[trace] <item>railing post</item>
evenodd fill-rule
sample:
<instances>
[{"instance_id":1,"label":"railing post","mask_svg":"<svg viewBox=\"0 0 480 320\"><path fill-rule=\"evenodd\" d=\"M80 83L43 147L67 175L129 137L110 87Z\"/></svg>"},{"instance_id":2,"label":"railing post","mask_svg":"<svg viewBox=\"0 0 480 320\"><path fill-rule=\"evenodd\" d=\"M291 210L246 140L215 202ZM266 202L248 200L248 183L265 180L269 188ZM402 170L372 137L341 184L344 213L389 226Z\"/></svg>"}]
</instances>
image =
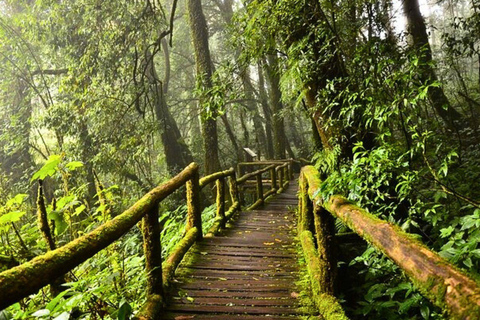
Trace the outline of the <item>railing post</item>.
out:
<instances>
[{"instance_id":1,"label":"railing post","mask_svg":"<svg viewBox=\"0 0 480 320\"><path fill-rule=\"evenodd\" d=\"M159 295L163 297L162 266L161 255L160 228L158 216L158 203L145 215L142 222L143 226L143 243L145 258L145 267L147 275L147 296Z\"/></svg>"},{"instance_id":2,"label":"railing post","mask_svg":"<svg viewBox=\"0 0 480 320\"><path fill-rule=\"evenodd\" d=\"M229 185L230 195L232 203L237 202L240 204L239 196L238 191L239 193L238 188L236 180L236 175L234 172L233 175L229 177Z\"/></svg>"},{"instance_id":3,"label":"railing post","mask_svg":"<svg viewBox=\"0 0 480 320\"><path fill-rule=\"evenodd\" d=\"M306 177L301 173L299 180L299 206L298 211L299 209L298 226L299 230L303 231L305 230L309 231L313 231L313 205L308 195L308 185Z\"/></svg>"},{"instance_id":4,"label":"railing post","mask_svg":"<svg viewBox=\"0 0 480 320\"><path fill-rule=\"evenodd\" d=\"M225 227L225 179L223 178L219 178L221 179L216 180L216 186L217 190L216 203L217 208L216 211L216 218L222 221L221 225L221 229Z\"/></svg>"},{"instance_id":5,"label":"railing post","mask_svg":"<svg viewBox=\"0 0 480 320\"><path fill-rule=\"evenodd\" d=\"M280 169L279 172L280 176L279 178L280 188L283 189L284 179L284 171L282 167L278 168Z\"/></svg>"},{"instance_id":6,"label":"railing post","mask_svg":"<svg viewBox=\"0 0 480 320\"><path fill-rule=\"evenodd\" d=\"M272 167L274 168L270 169L271 181L271 189L273 190L277 190L277 185L276 176L275 167Z\"/></svg>"},{"instance_id":7,"label":"railing post","mask_svg":"<svg viewBox=\"0 0 480 320\"><path fill-rule=\"evenodd\" d=\"M191 179L186 183L187 195L187 206L188 210L187 215L187 220L186 231L187 231L196 226L198 230L197 239L199 240L203 238L202 223L201 211L200 200L200 195L199 178L198 167L192 175Z\"/></svg>"},{"instance_id":8,"label":"railing post","mask_svg":"<svg viewBox=\"0 0 480 320\"><path fill-rule=\"evenodd\" d=\"M291 160L289 160L288 164L289 180L293 180L294 176L293 169L293 165L294 163L292 158Z\"/></svg>"},{"instance_id":9,"label":"railing post","mask_svg":"<svg viewBox=\"0 0 480 320\"><path fill-rule=\"evenodd\" d=\"M262 175L261 173L256 175L257 187L256 189L257 193L257 200L260 199L262 205L264 202L263 188L262 179Z\"/></svg>"}]
</instances>

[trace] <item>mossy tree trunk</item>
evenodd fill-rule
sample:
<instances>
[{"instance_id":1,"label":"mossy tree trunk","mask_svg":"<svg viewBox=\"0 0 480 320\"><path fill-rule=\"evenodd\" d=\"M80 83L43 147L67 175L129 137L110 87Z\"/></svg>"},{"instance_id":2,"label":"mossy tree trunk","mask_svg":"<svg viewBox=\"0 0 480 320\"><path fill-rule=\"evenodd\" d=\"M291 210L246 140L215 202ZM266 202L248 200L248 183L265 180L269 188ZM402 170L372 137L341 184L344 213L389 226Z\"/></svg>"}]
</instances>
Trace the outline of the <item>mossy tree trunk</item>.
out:
<instances>
[{"instance_id":1,"label":"mossy tree trunk","mask_svg":"<svg viewBox=\"0 0 480 320\"><path fill-rule=\"evenodd\" d=\"M212 88L212 65L208 41L208 32L206 20L203 12L202 5L200 0L187 0L188 17L195 54L195 58L197 71L197 81L203 91L206 92ZM220 170L220 163L218 153L218 141L216 117L217 115L215 110L211 110L212 113L207 112L206 97L200 98L200 104L202 120L202 133L204 145L204 162L205 174L210 174Z\"/></svg>"}]
</instances>

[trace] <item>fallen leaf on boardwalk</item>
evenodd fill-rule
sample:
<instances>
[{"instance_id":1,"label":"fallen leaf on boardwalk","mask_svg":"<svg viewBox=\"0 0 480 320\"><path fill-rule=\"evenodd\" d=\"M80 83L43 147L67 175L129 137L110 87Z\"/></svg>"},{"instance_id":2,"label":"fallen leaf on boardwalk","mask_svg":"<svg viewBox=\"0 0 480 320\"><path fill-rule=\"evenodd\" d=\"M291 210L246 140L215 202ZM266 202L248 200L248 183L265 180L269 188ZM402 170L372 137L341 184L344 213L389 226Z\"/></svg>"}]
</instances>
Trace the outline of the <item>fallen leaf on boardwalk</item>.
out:
<instances>
[{"instance_id":1,"label":"fallen leaf on boardwalk","mask_svg":"<svg viewBox=\"0 0 480 320\"><path fill-rule=\"evenodd\" d=\"M200 252L201 255L208 255L208 252Z\"/></svg>"},{"instance_id":2,"label":"fallen leaf on boardwalk","mask_svg":"<svg viewBox=\"0 0 480 320\"><path fill-rule=\"evenodd\" d=\"M219 280L223 281L227 281L229 279L225 278L221 278L223 277L219 278Z\"/></svg>"},{"instance_id":3,"label":"fallen leaf on boardwalk","mask_svg":"<svg viewBox=\"0 0 480 320\"><path fill-rule=\"evenodd\" d=\"M299 296L300 295L296 292L291 292L291 294L290 294L292 298L298 298Z\"/></svg>"},{"instance_id":4,"label":"fallen leaf on boardwalk","mask_svg":"<svg viewBox=\"0 0 480 320\"><path fill-rule=\"evenodd\" d=\"M279 239L275 239L276 242L281 242L283 241Z\"/></svg>"},{"instance_id":5,"label":"fallen leaf on boardwalk","mask_svg":"<svg viewBox=\"0 0 480 320\"><path fill-rule=\"evenodd\" d=\"M262 244L269 246L274 245L274 242L265 242Z\"/></svg>"},{"instance_id":6,"label":"fallen leaf on boardwalk","mask_svg":"<svg viewBox=\"0 0 480 320\"><path fill-rule=\"evenodd\" d=\"M194 302L195 299L191 297L186 297L186 299L190 302Z\"/></svg>"},{"instance_id":7,"label":"fallen leaf on boardwalk","mask_svg":"<svg viewBox=\"0 0 480 320\"><path fill-rule=\"evenodd\" d=\"M251 233L251 231L245 231L245 233Z\"/></svg>"},{"instance_id":8,"label":"fallen leaf on boardwalk","mask_svg":"<svg viewBox=\"0 0 480 320\"><path fill-rule=\"evenodd\" d=\"M258 281L260 279L253 277L253 281L254 280Z\"/></svg>"}]
</instances>

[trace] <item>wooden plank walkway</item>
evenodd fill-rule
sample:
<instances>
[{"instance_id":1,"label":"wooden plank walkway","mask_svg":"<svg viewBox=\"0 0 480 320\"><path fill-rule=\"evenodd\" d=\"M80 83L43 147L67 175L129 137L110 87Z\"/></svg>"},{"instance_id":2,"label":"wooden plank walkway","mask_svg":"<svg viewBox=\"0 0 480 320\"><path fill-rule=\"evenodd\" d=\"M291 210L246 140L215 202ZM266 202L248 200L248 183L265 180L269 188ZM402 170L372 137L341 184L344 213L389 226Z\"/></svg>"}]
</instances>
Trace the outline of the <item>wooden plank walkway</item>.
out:
<instances>
[{"instance_id":1,"label":"wooden plank walkway","mask_svg":"<svg viewBox=\"0 0 480 320\"><path fill-rule=\"evenodd\" d=\"M299 319L307 314L302 310L298 296L301 289L295 284L299 279L296 247L294 236L296 232L296 217L293 211L297 204L297 185L292 181L289 188L283 193L278 195L261 210L246 211L239 213L229 227L216 237L206 238L191 249L189 259L179 267L173 290L173 295L163 319L187 320L192 319Z\"/></svg>"}]
</instances>

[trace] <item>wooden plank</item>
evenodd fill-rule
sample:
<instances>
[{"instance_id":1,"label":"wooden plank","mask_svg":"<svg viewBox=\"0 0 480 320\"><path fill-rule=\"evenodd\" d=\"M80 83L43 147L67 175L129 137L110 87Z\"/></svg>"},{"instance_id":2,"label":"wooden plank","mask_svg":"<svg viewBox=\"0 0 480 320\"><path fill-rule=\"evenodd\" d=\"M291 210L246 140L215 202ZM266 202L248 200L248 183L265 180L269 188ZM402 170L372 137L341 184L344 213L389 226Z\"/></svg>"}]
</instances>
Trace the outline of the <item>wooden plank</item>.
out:
<instances>
[{"instance_id":1,"label":"wooden plank","mask_svg":"<svg viewBox=\"0 0 480 320\"><path fill-rule=\"evenodd\" d=\"M256 315L222 314L220 320L235 320L239 319L246 320L255 320L259 319L278 320L287 320L298 319L297 315L289 316L284 316L274 315L276 316L268 315ZM166 320L210 320L214 319L215 320L219 320L219 315L205 314L196 315L198 314L181 313L170 313L170 312L165 315L162 318Z\"/></svg>"},{"instance_id":2,"label":"wooden plank","mask_svg":"<svg viewBox=\"0 0 480 320\"><path fill-rule=\"evenodd\" d=\"M301 314L297 308L279 307L272 307L250 306L230 306L226 305L222 306L192 305L174 305L169 308L169 311L185 312L206 313L238 313L254 315L259 314L279 314L283 315L292 314L299 315Z\"/></svg>"},{"instance_id":3,"label":"wooden plank","mask_svg":"<svg viewBox=\"0 0 480 320\"><path fill-rule=\"evenodd\" d=\"M264 299L279 298L292 299L292 293L296 291L281 291L269 292L249 290L250 291L212 291L196 289L182 289L181 291L184 295L195 298L200 297L221 298L227 296L231 298L266 298ZM180 296L177 292L175 296Z\"/></svg>"},{"instance_id":4,"label":"wooden plank","mask_svg":"<svg viewBox=\"0 0 480 320\"><path fill-rule=\"evenodd\" d=\"M266 299L259 297L257 299L247 298L245 299L241 298L233 299L230 297L227 298L223 297L214 298L210 297L199 297L188 299L185 297L173 297L175 303L189 305L193 304L200 305L225 305L248 306L280 306L284 307L286 306L295 308L299 307L299 302L292 299L282 298L276 298Z\"/></svg>"}]
</instances>

